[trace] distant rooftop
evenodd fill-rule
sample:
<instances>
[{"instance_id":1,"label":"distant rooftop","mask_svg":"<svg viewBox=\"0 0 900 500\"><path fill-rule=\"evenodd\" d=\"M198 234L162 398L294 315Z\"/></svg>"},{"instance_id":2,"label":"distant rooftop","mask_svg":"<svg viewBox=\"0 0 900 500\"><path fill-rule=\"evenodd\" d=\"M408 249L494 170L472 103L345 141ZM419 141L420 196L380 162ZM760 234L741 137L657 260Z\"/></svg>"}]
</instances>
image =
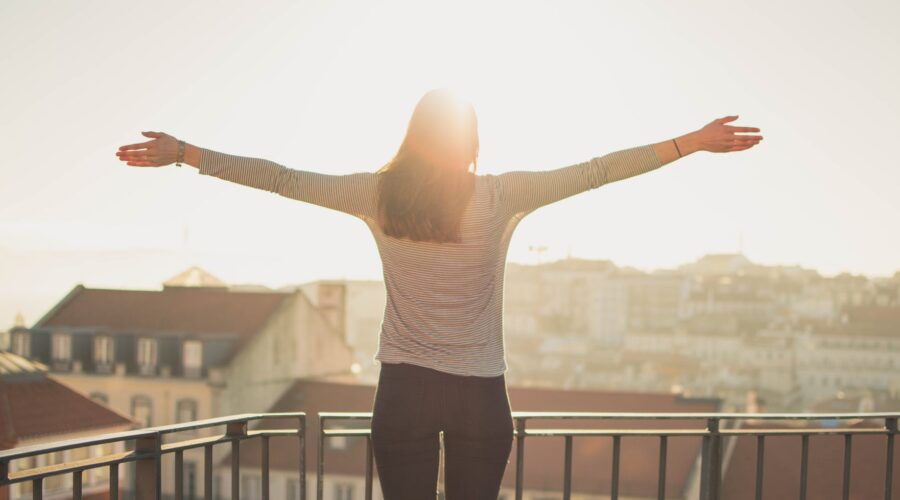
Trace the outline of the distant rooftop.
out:
<instances>
[{"instance_id":1,"label":"distant rooftop","mask_svg":"<svg viewBox=\"0 0 900 500\"><path fill-rule=\"evenodd\" d=\"M48 367L40 362L29 360L23 357L8 351L0 351L0 379L6 379L21 376L26 376L34 374L43 374L48 371Z\"/></svg>"},{"instance_id":2,"label":"distant rooftop","mask_svg":"<svg viewBox=\"0 0 900 500\"><path fill-rule=\"evenodd\" d=\"M46 375L47 367L40 363L30 361L7 351L0 351L0 449L11 448L25 440L51 436L110 429L125 429L135 425L132 420L86 397Z\"/></svg>"},{"instance_id":3,"label":"distant rooftop","mask_svg":"<svg viewBox=\"0 0 900 500\"><path fill-rule=\"evenodd\" d=\"M243 337L255 334L275 312L292 294L287 292L230 291L226 288L169 286L161 290L137 290L95 289L79 284L65 297L34 325L35 329L58 327L75 328L88 328L111 333L179 333L202 334L234 334Z\"/></svg>"},{"instance_id":4,"label":"distant rooftop","mask_svg":"<svg viewBox=\"0 0 900 500\"><path fill-rule=\"evenodd\" d=\"M212 287L227 288L227 284L223 281L197 266L192 266L186 270L167 280L163 284L163 288L176 286L181 287Z\"/></svg>"}]
</instances>

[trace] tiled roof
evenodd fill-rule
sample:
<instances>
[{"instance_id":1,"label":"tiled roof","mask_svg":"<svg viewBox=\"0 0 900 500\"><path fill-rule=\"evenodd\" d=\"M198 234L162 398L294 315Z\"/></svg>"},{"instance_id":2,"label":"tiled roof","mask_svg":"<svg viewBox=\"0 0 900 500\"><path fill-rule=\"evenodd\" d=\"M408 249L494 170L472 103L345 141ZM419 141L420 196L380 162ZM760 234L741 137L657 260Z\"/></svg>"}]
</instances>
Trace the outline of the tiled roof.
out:
<instances>
[{"instance_id":1,"label":"tiled roof","mask_svg":"<svg viewBox=\"0 0 900 500\"><path fill-rule=\"evenodd\" d=\"M32 328L47 328L57 326L96 328L111 332L146 333L236 334L242 336L249 336L259 331L277 309L292 294L284 292L236 292L218 288L188 287L168 287L162 290L137 290L91 289L79 284L67 296Z\"/></svg>"},{"instance_id":2,"label":"tiled roof","mask_svg":"<svg viewBox=\"0 0 900 500\"><path fill-rule=\"evenodd\" d=\"M130 419L104 406L89 399L51 378L45 377L16 380L0 379L0 446L8 448L25 439L66 434L119 427L130 427L133 423Z\"/></svg>"},{"instance_id":3,"label":"tiled roof","mask_svg":"<svg viewBox=\"0 0 900 500\"><path fill-rule=\"evenodd\" d=\"M675 395L508 387L512 411L675 412L709 412L718 410L717 401L684 399ZM307 413L310 440L318 435L319 424L316 414L321 411L372 411L375 386L300 380L293 385L269 411L303 411ZM658 466L658 438L626 437L621 441L620 493L629 497L655 497ZM609 472L611 468L611 438L577 438L573 447L573 491L588 493L610 493ZM531 438L527 443L525 466L526 489L559 490L562 484L563 438ZM701 445L700 438L669 438L666 494L672 499L682 495ZM351 445L347 451L328 450L325 456L327 474L363 475L365 469L364 440L351 437ZM666 428L690 425L682 421L628 421L584 422L554 421L529 422L529 428ZM298 450L296 439L273 439L270 444L270 468L296 471ZM248 440L241 444L241 467L255 468L260 466L259 440ZM515 446L504 479L504 488L514 488ZM312 440L307 446L307 466L314 469L316 462L316 444ZM296 421L271 421L265 428L293 427ZM226 457L222 464L228 464L230 459Z\"/></svg>"},{"instance_id":4,"label":"tiled roof","mask_svg":"<svg viewBox=\"0 0 900 500\"><path fill-rule=\"evenodd\" d=\"M763 480L763 498L780 499L798 498L800 486L801 437L793 435L765 438ZM844 435L815 435L809 438L807 493L808 499L840 499L843 485L843 471ZM850 499L884 499L886 440L885 436L862 435L852 437ZM755 498L756 461L756 436L740 436L737 440L725 471L722 490L722 500L739 500ZM893 478L900 477L900 447L894 446ZM893 499L900 499L900 489L894 479ZM852 427L865 427L884 426L861 421ZM779 426L769 424L743 425L744 428L762 427L771 428Z\"/></svg>"}]
</instances>

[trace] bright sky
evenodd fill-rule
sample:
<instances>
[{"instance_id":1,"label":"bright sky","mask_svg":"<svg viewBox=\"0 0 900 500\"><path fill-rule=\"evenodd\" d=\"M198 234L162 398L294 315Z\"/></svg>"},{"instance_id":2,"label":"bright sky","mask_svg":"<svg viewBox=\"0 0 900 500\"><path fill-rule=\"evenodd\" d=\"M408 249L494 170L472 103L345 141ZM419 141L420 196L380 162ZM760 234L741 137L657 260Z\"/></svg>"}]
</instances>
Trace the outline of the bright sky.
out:
<instances>
[{"instance_id":1,"label":"bright sky","mask_svg":"<svg viewBox=\"0 0 900 500\"><path fill-rule=\"evenodd\" d=\"M538 210L520 225L510 247L510 261L535 262L529 245L547 245L544 261L569 255L648 269L677 266L707 253L743 251L754 262L812 267L828 275L844 271L886 276L900 269L900 171L895 144L900 131L899 1L842 2L815 0L582 2L264 1L56 1L4 0L0 12L0 329L22 309L30 326L78 282L97 287L151 288L194 263L228 282L277 286L323 278L381 278L375 243L362 222L340 213L204 176L191 167L139 168L126 166L113 155L119 145L144 141L141 130L161 131L214 150L269 159L293 168L331 173L377 170L398 147L415 102L429 89L449 85L469 95L477 111L481 136L480 172L553 169L621 149L671 139L725 115L741 115L732 125L759 127L766 140L751 150L726 154L698 153L648 174L605 186Z\"/></svg>"}]
</instances>

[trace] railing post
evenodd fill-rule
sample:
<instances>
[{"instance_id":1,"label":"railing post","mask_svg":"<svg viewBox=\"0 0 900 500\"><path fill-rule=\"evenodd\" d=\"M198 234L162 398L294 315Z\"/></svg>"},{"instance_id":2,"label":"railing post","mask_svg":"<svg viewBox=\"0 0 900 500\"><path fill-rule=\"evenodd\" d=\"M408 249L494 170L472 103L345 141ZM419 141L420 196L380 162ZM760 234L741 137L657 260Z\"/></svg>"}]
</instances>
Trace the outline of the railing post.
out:
<instances>
[{"instance_id":1,"label":"railing post","mask_svg":"<svg viewBox=\"0 0 900 500\"><path fill-rule=\"evenodd\" d=\"M175 477L175 500L183 500L184 481L183 474L184 467L183 460L183 450L179 450L175 452L175 463L174 467Z\"/></svg>"},{"instance_id":2,"label":"railing post","mask_svg":"<svg viewBox=\"0 0 900 500\"><path fill-rule=\"evenodd\" d=\"M325 419L320 414L319 419L319 428L317 450L317 459L316 500L323 500L324 496L324 450L325 428Z\"/></svg>"},{"instance_id":3,"label":"railing post","mask_svg":"<svg viewBox=\"0 0 900 500\"><path fill-rule=\"evenodd\" d=\"M119 465L120 464L116 463L109 466L109 500L118 500L119 496Z\"/></svg>"},{"instance_id":4,"label":"railing post","mask_svg":"<svg viewBox=\"0 0 900 500\"><path fill-rule=\"evenodd\" d=\"M83 496L83 470L77 470L72 473L73 487L72 485L73 495L73 500L82 500Z\"/></svg>"},{"instance_id":5,"label":"railing post","mask_svg":"<svg viewBox=\"0 0 900 500\"><path fill-rule=\"evenodd\" d=\"M720 432L720 425L721 421L717 418L709 420L708 427L711 433L710 440L710 457L711 461L710 466L710 498L714 499L718 499L720 494L721 472L721 444L722 440Z\"/></svg>"},{"instance_id":6,"label":"railing post","mask_svg":"<svg viewBox=\"0 0 900 500\"><path fill-rule=\"evenodd\" d=\"M843 500L849 500L850 496L851 463L852 449L852 434L848 433L845 434L844 453L843 479L842 484L842 496Z\"/></svg>"},{"instance_id":7,"label":"railing post","mask_svg":"<svg viewBox=\"0 0 900 500\"><path fill-rule=\"evenodd\" d=\"M366 461L365 484L365 500L372 500L373 490L373 482L374 454L371 435L366 437Z\"/></svg>"},{"instance_id":8,"label":"railing post","mask_svg":"<svg viewBox=\"0 0 900 500\"><path fill-rule=\"evenodd\" d=\"M659 454L658 487L658 495L657 493L658 500L665 500L666 486L667 450L667 435L660 435Z\"/></svg>"},{"instance_id":9,"label":"railing post","mask_svg":"<svg viewBox=\"0 0 900 500\"><path fill-rule=\"evenodd\" d=\"M807 500L808 478L808 465L809 461L808 457L809 453L809 434L803 434L801 437L801 451L800 486L800 493L799 500Z\"/></svg>"},{"instance_id":10,"label":"railing post","mask_svg":"<svg viewBox=\"0 0 900 500\"><path fill-rule=\"evenodd\" d=\"M755 500L762 500L763 496L764 476L765 446L765 442L766 434L757 434L757 452L756 471L755 494Z\"/></svg>"},{"instance_id":11,"label":"railing post","mask_svg":"<svg viewBox=\"0 0 900 500\"><path fill-rule=\"evenodd\" d=\"M563 500L571 500L572 478L572 458L573 438L570 434L564 437L564 467Z\"/></svg>"},{"instance_id":12,"label":"railing post","mask_svg":"<svg viewBox=\"0 0 900 500\"><path fill-rule=\"evenodd\" d=\"M137 500L161 500L161 437L158 433L135 439L135 451L137 455L145 455L135 461L135 494Z\"/></svg>"},{"instance_id":13,"label":"railing post","mask_svg":"<svg viewBox=\"0 0 900 500\"><path fill-rule=\"evenodd\" d=\"M707 428L708 434L703 437L701 457L701 473L700 496L701 500L717 500L721 473L721 462L720 457L721 441L721 437L719 433L719 418L709 418L707 421Z\"/></svg>"},{"instance_id":14,"label":"railing post","mask_svg":"<svg viewBox=\"0 0 900 500\"><path fill-rule=\"evenodd\" d=\"M300 500L306 500L307 496L306 471L306 433L307 427L305 414L298 417L298 423L299 427L298 431L299 447L299 474Z\"/></svg>"},{"instance_id":15,"label":"railing post","mask_svg":"<svg viewBox=\"0 0 900 500\"><path fill-rule=\"evenodd\" d=\"M270 477L269 476L269 436L261 436L262 441L261 444L261 464L262 486L261 484L262 492L262 500L269 500L270 493L269 488Z\"/></svg>"},{"instance_id":16,"label":"railing post","mask_svg":"<svg viewBox=\"0 0 900 500\"><path fill-rule=\"evenodd\" d=\"M888 432L886 449L887 449L885 476L885 493L884 498L887 500L892 500L892 489L894 449L894 437L898 432L898 417L890 417L885 419L885 427Z\"/></svg>"},{"instance_id":17,"label":"railing post","mask_svg":"<svg viewBox=\"0 0 900 500\"><path fill-rule=\"evenodd\" d=\"M524 467L524 454L526 423L526 419L522 418L518 418L516 421L516 466L515 493L516 500L523 500Z\"/></svg>"},{"instance_id":18,"label":"railing post","mask_svg":"<svg viewBox=\"0 0 900 500\"><path fill-rule=\"evenodd\" d=\"M213 447L210 443L204 446L204 500L213 500Z\"/></svg>"},{"instance_id":19,"label":"railing post","mask_svg":"<svg viewBox=\"0 0 900 500\"><path fill-rule=\"evenodd\" d=\"M43 478L37 478L32 481L32 500L43 500Z\"/></svg>"},{"instance_id":20,"label":"railing post","mask_svg":"<svg viewBox=\"0 0 900 500\"><path fill-rule=\"evenodd\" d=\"M239 500L240 496L240 444L241 438L247 434L247 421L241 421L226 424L226 435L232 438L231 469L231 500Z\"/></svg>"}]
</instances>

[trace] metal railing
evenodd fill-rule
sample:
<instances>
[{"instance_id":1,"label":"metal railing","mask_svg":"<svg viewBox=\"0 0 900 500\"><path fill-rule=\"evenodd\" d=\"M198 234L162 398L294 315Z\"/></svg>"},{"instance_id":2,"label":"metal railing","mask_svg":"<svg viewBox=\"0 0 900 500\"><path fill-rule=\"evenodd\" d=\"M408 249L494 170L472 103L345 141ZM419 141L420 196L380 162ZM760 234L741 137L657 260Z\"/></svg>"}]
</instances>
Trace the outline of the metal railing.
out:
<instances>
[{"instance_id":1,"label":"metal railing","mask_svg":"<svg viewBox=\"0 0 900 500\"><path fill-rule=\"evenodd\" d=\"M564 441L562 498L569 500L572 494L572 452L574 439L607 438L612 440L610 498L618 499L621 439L627 435L659 438L658 478L658 499L665 499L668 439L674 436L701 436L699 492L701 500L719 499L722 479L722 439L731 436L756 436L755 498L762 499L766 438L790 435L801 436L799 499L807 499L807 473L809 461L809 437L815 435L844 435L842 493L845 500L850 498L851 454L854 435L882 435L886 440L884 499L891 500L893 483L894 438L898 432L898 413L805 414L669 413L584 413L514 412L515 466L515 498L523 499L526 440L530 438L560 438ZM86 470L108 467L109 499L119 498L119 465L134 462L135 495L140 500L161 498L162 459L164 455L174 454L175 499L181 500L184 469L183 452L201 447L204 451L204 499L213 500L213 446L230 445L231 499L240 499L240 443L249 439L261 439L261 499L269 499L269 441L273 436L299 439L298 470L300 500L306 500L306 440L307 422L305 412L284 413L245 414L110 434L0 451L0 487L18 483L31 482L34 499L42 499L44 479L68 474L72 475L72 499L82 499L82 475ZM325 466L325 440L336 436L366 439L365 499L372 500L374 458L369 427L334 428L335 421L369 421L372 413L345 413L323 412L319 416L316 483L316 500L324 498ZM542 420L568 420L586 422L609 420L684 420L697 422L697 428L619 429L593 428L565 429L528 429L528 423ZM98 457L13 471L10 466L16 460L107 443L128 443L130 450ZM760 421L799 420L844 421L857 419L882 421L885 425L876 427L739 428L722 424L746 420ZM166 443L163 438L182 432L224 426L225 433ZM296 419L296 428L249 429L249 422L265 419Z\"/></svg>"},{"instance_id":2,"label":"metal railing","mask_svg":"<svg viewBox=\"0 0 900 500\"><path fill-rule=\"evenodd\" d=\"M142 429L0 451L0 487L18 483L31 482L33 500L43 499L43 482L45 478L72 474L72 499L81 500L83 493L83 473L89 470L108 467L109 500L119 500L119 464L135 463L134 494L138 500L159 500L162 495L162 456L169 454L175 455L174 473L175 485L174 495L177 500L183 499L184 452L191 449L204 448L204 499L213 500L213 449L215 445L230 444L231 470L231 498L238 499L240 495L240 443L245 439L261 439L262 498L269 498L269 440L273 437L293 437L299 439L299 476L301 500L305 500L306 480L305 448L306 414L301 412L287 413L245 414ZM13 461L109 443L125 443L131 450L82 460L12 471L10 466ZM249 423L257 420L295 418L298 425L293 429L249 429ZM181 432L215 428L223 426L225 433L167 443L164 438Z\"/></svg>"},{"instance_id":3,"label":"metal railing","mask_svg":"<svg viewBox=\"0 0 900 500\"><path fill-rule=\"evenodd\" d=\"M526 439L539 437L560 438L564 440L562 499L570 500L572 493L572 451L574 438L603 437L612 439L611 500L617 500L619 496L619 476L621 437L626 436L659 437L659 446L657 499L665 500L667 449L668 437L702 436L699 500L713 500L720 497L722 478L722 438L730 436L757 436L756 456L755 499L762 499L764 480L765 443L767 437L792 435L801 437L800 469L799 500L806 500L809 457L809 437L813 435L844 435L842 494L843 500L850 500L850 491L852 438L857 435L884 435L886 440L884 500L892 500L892 483L894 448L894 438L898 431L898 413L862 413L844 414L798 413L765 414L747 413L665 413L513 412L515 451L515 499L523 499ZM328 421L371 420L370 412L344 413L319 413L320 422L317 463L317 500L323 500L324 468L324 440L331 437L361 437L366 439L365 500L371 500L373 480L372 468L373 460L371 436L368 429L327 428ZM693 420L704 424L703 428L659 429L527 429L528 421L561 420ZM727 428L721 424L745 420L782 421L786 420L829 421L833 420L844 421L859 419L884 421L884 427L860 428L843 427L827 428L779 428L775 429L747 428Z\"/></svg>"}]
</instances>

